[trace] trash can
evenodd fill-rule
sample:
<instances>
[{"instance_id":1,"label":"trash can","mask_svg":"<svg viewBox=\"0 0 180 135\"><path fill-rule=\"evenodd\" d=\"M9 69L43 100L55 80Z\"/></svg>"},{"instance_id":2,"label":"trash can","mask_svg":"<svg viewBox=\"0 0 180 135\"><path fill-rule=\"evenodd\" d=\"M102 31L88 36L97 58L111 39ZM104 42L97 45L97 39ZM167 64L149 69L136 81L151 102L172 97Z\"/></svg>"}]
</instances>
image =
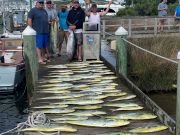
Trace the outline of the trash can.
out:
<instances>
[{"instance_id":1,"label":"trash can","mask_svg":"<svg viewBox=\"0 0 180 135\"><path fill-rule=\"evenodd\" d=\"M100 25L98 24L93 24L86 22L83 25L83 61L90 60L99 60L100 54L100 49L101 45L100 47L101 42L100 31Z\"/></svg>"}]
</instances>

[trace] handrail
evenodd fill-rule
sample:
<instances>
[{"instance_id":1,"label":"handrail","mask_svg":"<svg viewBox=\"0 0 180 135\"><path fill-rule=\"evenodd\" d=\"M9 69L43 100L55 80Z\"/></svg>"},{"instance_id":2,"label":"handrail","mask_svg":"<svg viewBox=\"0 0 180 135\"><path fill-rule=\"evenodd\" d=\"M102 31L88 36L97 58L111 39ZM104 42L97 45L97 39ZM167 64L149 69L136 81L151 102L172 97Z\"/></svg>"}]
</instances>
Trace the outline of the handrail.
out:
<instances>
[{"instance_id":1,"label":"handrail","mask_svg":"<svg viewBox=\"0 0 180 135\"><path fill-rule=\"evenodd\" d=\"M157 57L165 60L171 62L175 64L178 64L178 62L171 59L165 57L152 52L148 50L138 46L139 45L134 45L136 44L132 43L129 41L123 38L122 38L124 41L133 46L145 52L155 56Z\"/></svg>"},{"instance_id":2,"label":"handrail","mask_svg":"<svg viewBox=\"0 0 180 135\"><path fill-rule=\"evenodd\" d=\"M132 37L134 33L147 33L152 34L152 30L153 30L153 35L157 35L158 33L158 23L159 19L163 19L167 20L164 25L165 30L166 32L170 32L179 33L180 31L180 26L179 22L178 25L175 21L175 17L168 16L166 17L143 17L125 18L111 18L111 19L106 17L102 19L102 28L103 38L105 38L105 33L106 29L112 30L110 29L113 27L117 27L121 26L126 28L128 30L129 36L130 37ZM180 20L180 17L177 17L176 18L179 18ZM151 29L149 29L150 27Z\"/></svg>"}]
</instances>

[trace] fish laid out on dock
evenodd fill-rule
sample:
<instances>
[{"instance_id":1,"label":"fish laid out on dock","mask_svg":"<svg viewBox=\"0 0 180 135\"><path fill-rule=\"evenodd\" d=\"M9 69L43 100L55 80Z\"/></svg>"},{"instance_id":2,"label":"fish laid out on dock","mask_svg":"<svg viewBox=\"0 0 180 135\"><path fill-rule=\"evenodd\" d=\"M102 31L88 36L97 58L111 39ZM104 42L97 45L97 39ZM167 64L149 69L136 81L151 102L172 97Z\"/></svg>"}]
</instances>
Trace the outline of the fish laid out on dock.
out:
<instances>
[{"instance_id":1,"label":"fish laid out on dock","mask_svg":"<svg viewBox=\"0 0 180 135\"><path fill-rule=\"evenodd\" d=\"M59 109L55 108L56 109L42 109L38 111L45 113L46 114L62 114L75 112L75 110L74 109L62 108L57 108Z\"/></svg>"},{"instance_id":2,"label":"fish laid out on dock","mask_svg":"<svg viewBox=\"0 0 180 135\"><path fill-rule=\"evenodd\" d=\"M55 109L60 108L67 108L69 106L67 105L44 105L40 106L35 106L30 108L39 109L46 109L44 108L49 109L47 108L51 109L55 108L53 109L57 108Z\"/></svg>"},{"instance_id":3,"label":"fish laid out on dock","mask_svg":"<svg viewBox=\"0 0 180 135\"><path fill-rule=\"evenodd\" d=\"M83 111L79 111L67 114L64 115L77 116L88 116L86 117L95 116L103 115L107 114L107 113L103 111L93 110L87 110Z\"/></svg>"},{"instance_id":4,"label":"fish laid out on dock","mask_svg":"<svg viewBox=\"0 0 180 135\"><path fill-rule=\"evenodd\" d=\"M116 107L131 107L140 106L138 104L132 103L116 103L112 104L104 104L103 106Z\"/></svg>"},{"instance_id":5,"label":"fish laid out on dock","mask_svg":"<svg viewBox=\"0 0 180 135\"><path fill-rule=\"evenodd\" d=\"M81 106L73 107L74 109L79 110L94 110L92 109L96 110L94 109L99 109L103 107L100 105L93 105L95 106L91 105L87 105L85 106Z\"/></svg>"},{"instance_id":6,"label":"fish laid out on dock","mask_svg":"<svg viewBox=\"0 0 180 135\"><path fill-rule=\"evenodd\" d=\"M121 132L108 132L110 133L97 134L95 135L138 135L134 133L130 133L124 132L125 133Z\"/></svg>"},{"instance_id":7,"label":"fish laid out on dock","mask_svg":"<svg viewBox=\"0 0 180 135\"><path fill-rule=\"evenodd\" d=\"M133 106L131 107L123 107L116 109L111 109L113 112L118 111L129 111L140 110L144 108L141 106Z\"/></svg>"},{"instance_id":8,"label":"fish laid out on dock","mask_svg":"<svg viewBox=\"0 0 180 135\"><path fill-rule=\"evenodd\" d=\"M112 101L118 101L125 100L132 99L136 97L136 95L126 95L128 96L124 96L111 100Z\"/></svg>"},{"instance_id":9,"label":"fish laid out on dock","mask_svg":"<svg viewBox=\"0 0 180 135\"><path fill-rule=\"evenodd\" d=\"M56 122L61 121L75 121L82 120L86 120L89 118L85 116L64 116L62 117L55 118L49 119L54 121Z\"/></svg>"},{"instance_id":10,"label":"fish laid out on dock","mask_svg":"<svg viewBox=\"0 0 180 135\"><path fill-rule=\"evenodd\" d=\"M83 126L96 127L102 127L107 128L112 127L110 128L114 127L118 127L123 126L130 124L130 123L129 121L121 120L111 120L101 119L97 119L95 120L89 120L75 121L69 121L66 123L77 125Z\"/></svg>"},{"instance_id":11,"label":"fish laid out on dock","mask_svg":"<svg viewBox=\"0 0 180 135\"><path fill-rule=\"evenodd\" d=\"M168 129L168 127L163 125L154 125L152 126L142 127L130 130L129 132L136 133L149 133L156 132Z\"/></svg>"},{"instance_id":12,"label":"fish laid out on dock","mask_svg":"<svg viewBox=\"0 0 180 135\"><path fill-rule=\"evenodd\" d=\"M157 116L153 114L147 113L128 113L124 114L119 114L112 116L107 116L106 118L112 119L116 119L131 120L144 120L153 119L157 118Z\"/></svg>"},{"instance_id":13,"label":"fish laid out on dock","mask_svg":"<svg viewBox=\"0 0 180 135\"><path fill-rule=\"evenodd\" d=\"M48 133L58 131L73 132L77 132L73 134L80 135L78 134L84 135L84 129L81 133L81 126L89 127L93 128L94 127L103 129L104 128L109 129L106 131L94 130L92 135L136 135L140 133L152 133L165 130L167 127L162 125L158 125L156 120L157 116L145 110L143 105L138 101L137 97L127 90L124 90L124 87L118 87L120 83L116 81L117 78L114 73L105 66L102 61L88 61L86 62L74 62L69 64L63 65L54 65L46 66L50 71L45 74L44 79L40 80L37 87L36 91L36 95L35 104L31 106L32 112L37 111L47 114L51 124L56 124L56 127L42 128L40 127L24 129L21 131L29 131L46 132ZM75 128L66 126L57 126L60 125L64 125L66 124L70 124L79 128L78 133ZM145 123L151 124L156 126L148 126L142 127L141 121Z\"/></svg>"},{"instance_id":14,"label":"fish laid out on dock","mask_svg":"<svg viewBox=\"0 0 180 135\"><path fill-rule=\"evenodd\" d=\"M85 100L81 99L83 100L78 100L68 101L64 101L57 103L51 103L55 105L62 104L75 105L87 105L100 104L104 102L103 100L89 100L91 99L87 100L89 99Z\"/></svg>"},{"instance_id":15,"label":"fish laid out on dock","mask_svg":"<svg viewBox=\"0 0 180 135\"><path fill-rule=\"evenodd\" d=\"M54 132L58 131L67 132L75 132L78 130L70 126L57 126L55 127L40 127L26 128L19 131L24 132L30 131L37 132Z\"/></svg>"}]
</instances>

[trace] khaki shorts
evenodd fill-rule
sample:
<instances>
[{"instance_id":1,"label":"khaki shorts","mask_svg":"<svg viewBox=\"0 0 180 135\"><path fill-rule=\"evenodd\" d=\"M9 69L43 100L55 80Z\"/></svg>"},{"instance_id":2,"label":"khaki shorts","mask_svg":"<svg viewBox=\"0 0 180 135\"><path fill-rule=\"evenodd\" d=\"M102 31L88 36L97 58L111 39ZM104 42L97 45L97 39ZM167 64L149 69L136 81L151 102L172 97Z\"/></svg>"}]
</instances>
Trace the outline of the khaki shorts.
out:
<instances>
[{"instance_id":1,"label":"khaki shorts","mask_svg":"<svg viewBox=\"0 0 180 135\"><path fill-rule=\"evenodd\" d=\"M79 46L83 45L83 34L81 33L74 33L75 39L77 46Z\"/></svg>"},{"instance_id":2,"label":"khaki shorts","mask_svg":"<svg viewBox=\"0 0 180 135\"><path fill-rule=\"evenodd\" d=\"M58 39L57 37L58 41L58 46L61 46L63 43L64 41L64 39L67 45L67 41L69 33L68 31L60 30L58 32Z\"/></svg>"}]
</instances>

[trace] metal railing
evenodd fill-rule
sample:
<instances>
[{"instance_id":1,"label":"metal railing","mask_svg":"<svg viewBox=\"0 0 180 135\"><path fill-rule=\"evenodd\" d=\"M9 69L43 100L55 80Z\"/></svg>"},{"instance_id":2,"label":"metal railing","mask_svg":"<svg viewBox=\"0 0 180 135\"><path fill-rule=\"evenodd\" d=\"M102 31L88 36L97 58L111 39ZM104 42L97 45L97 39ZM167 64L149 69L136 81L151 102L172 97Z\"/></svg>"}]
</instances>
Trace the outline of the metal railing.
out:
<instances>
[{"instance_id":1,"label":"metal railing","mask_svg":"<svg viewBox=\"0 0 180 135\"><path fill-rule=\"evenodd\" d=\"M180 31L180 24L177 20L176 22L175 19L180 19L180 18L176 18L171 16L166 16L168 17L142 17L124 18L117 18L119 17L113 18L103 18L102 21L102 34L104 39L106 35L105 31L110 33L114 33L114 32L117 28L121 26L125 28L128 31L129 35L127 36L132 37L136 35L136 36L140 34L140 35L145 34L157 35L158 33L158 24L160 19L164 19L164 33L179 33Z\"/></svg>"}]
</instances>

